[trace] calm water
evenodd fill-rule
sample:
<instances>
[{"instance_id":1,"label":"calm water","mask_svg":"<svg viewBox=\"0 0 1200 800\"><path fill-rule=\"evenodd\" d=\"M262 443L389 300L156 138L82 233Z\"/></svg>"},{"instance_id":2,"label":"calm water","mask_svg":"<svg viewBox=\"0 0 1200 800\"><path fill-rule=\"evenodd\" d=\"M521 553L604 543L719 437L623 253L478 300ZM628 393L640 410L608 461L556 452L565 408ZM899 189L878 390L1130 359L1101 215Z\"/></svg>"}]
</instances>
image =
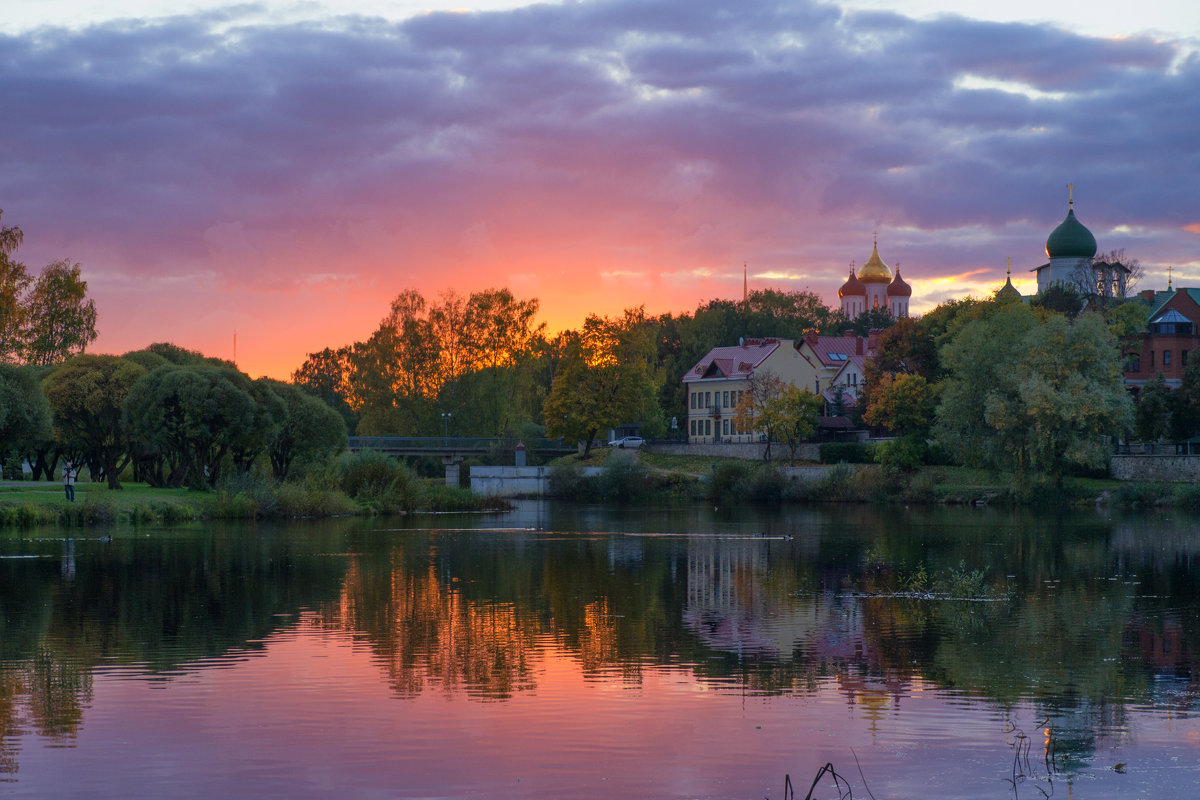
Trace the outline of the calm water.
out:
<instances>
[{"instance_id":1,"label":"calm water","mask_svg":"<svg viewBox=\"0 0 1200 800\"><path fill-rule=\"evenodd\" d=\"M970 509L928 512L847 510L728 514L705 508L613 511L530 504L510 514L484 517L424 516L395 521L339 521L271 527L202 526L91 532L69 539L54 530L0 534L0 797L524 798L529 797L782 798L787 775L802 798L820 767L830 761L859 797L894 798L1191 798L1200 793L1200 522L1184 517L1029 516ZM896 593L931 588L956 597ZM813 796L838 796L827 779Z\"/></svg>"}]
</instances>

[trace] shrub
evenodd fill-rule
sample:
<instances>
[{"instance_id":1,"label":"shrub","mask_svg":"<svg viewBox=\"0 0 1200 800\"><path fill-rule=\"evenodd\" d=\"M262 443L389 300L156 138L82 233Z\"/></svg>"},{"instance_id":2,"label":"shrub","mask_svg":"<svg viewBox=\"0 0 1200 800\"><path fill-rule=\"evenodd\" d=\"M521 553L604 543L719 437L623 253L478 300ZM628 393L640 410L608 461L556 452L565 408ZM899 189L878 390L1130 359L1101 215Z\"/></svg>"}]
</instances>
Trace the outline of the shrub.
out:
<instances>
[{"instance_id":1,"label":"shrub","mask_svg":"<svg viewBox=\"0 0 1200 800\"><path fill-rule=\"evenodd\" d=\"M877 445L874 450L876 460L884 471L891 473L911 473L919 469L924 461L928 448L923 437L910 435Z\"/></svg>"},{"instance_id":2,"label":"shrub","mask_svg":"<svg viewBox=\"0 0 1200 800\"><path fill-rule=\"evenodd\" d=\"M593 481L585 477L579 466L573 463L568 462L554 465L551 469L549 480L549 491L551 495L561 498L576 501L585 501L594 499L596 488Z\"/></svg>"},{"instance_id":3,"label":"shrub","mask_svg":"<svg viewBox=\"0 0 1200 800\"><path fill-rule=\"evenodd\" d=\"M873 463L874 459L872 445L862 442L828 442L819 444L819 461L824 464L849 463Z\"/></svg>"},{"instance_id":4,"label":"shrub","mask_svg":"<svg viewBox=\"0 0 1200 800\"><path fill-rule=\"evenodd\" d=\"M338 467L340 488L348 495L370 510L380 513L412 510L419 505L423 492L419 477L408 467L382 454L368 451L344 454L339 460Z\"/></svg>"},{"instance_id":5,"label":"shrub","mask_svg":"<svg viewBox=\"0 0 1200 800\"><path fill-rule=\"evenodd\" d=\"M785 480L782 474L769 464L760 464L746 475L742 482L742 495L751 502L777 504L781 502L785 484Z\"/></svg>"},{"instance_id":6,"label":"shrub","mask_svg":"<svg viewBox=\"0 0 1200 800\"><path fill-rule=\"evenodd\" d=\"M599 478L601 496L606 500L621 502L630 502L642 499L647 493L647 471L642 465L633 459L615 458L607 461Z\"/></svg>"},{"instance_id":7,"label":"shrub","mask_svg":"<svg viewBox=\"0 0 1200 800\"><path fill-rule=\"evenodd\" d=\"M852 498L852 486L857 470L849 464L844 462L840 462L835 465L819 480L813 483L815 489L814 496L818 499L823 499L833 501L844 501Z\"/></svg>"},{"instance_id":8,"label":"shrub","mask_svg":"<svg viewBox=\"0 0 1200 800\"><path fill-rule=\"evenodd\" d=\"M1112 500L1115 506L1126 509L1149 508L1162 504L1172 493L1171 488L1163 484L1153 483L1124 483L1113 493ZM1181 496L1175 492L1176 497Z\"/></svg>"},{"instance_id":9,"label":"shrub","mask_svg":"<svg viewBox=\"0 0 1200 800\"><path fill-rule=\"evenodd\" d=\"M745 463L737 460L727 459L713 465L712 471L705 482L706 499L715 504L728 504L737 502L749 469Z\"/></svg>"}]
</instances>

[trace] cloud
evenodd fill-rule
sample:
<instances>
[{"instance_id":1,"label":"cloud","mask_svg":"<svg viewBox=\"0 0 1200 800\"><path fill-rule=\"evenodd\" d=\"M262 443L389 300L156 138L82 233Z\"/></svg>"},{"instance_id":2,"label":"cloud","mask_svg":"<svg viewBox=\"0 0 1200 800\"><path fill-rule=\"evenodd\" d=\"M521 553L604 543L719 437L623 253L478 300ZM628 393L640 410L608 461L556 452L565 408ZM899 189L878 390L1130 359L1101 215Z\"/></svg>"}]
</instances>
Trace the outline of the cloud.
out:
<instances>
[{"instance_id":1,"label":"cloud","mask_svg":"<svg viewBox=\"0 0 1200 800\"><path fill-rule=\"evenodd\" d=\"M983 269L1002 282L1005 256L1022 268L1037 260L1046 235L1064 215L1065 184L1077 183L1077 212L1095 232L1112 231L1102 248L1132 246L1151 271L1190 248L1200 204L1189 179L1200 167L1193 134L1200 119L1200 66L1191 44L1146 38L1098 39L1048 25L981 22L953 15L918 21L890 13L848 13L829 3L750 0L696 4L682 0L600 0L484 13L430 14L398 22L358 16L272 24L254 7L0 36L0 92L7 112L0 126L0 209L27 233L22 258L32 263L70 254L111 293L100 298L102 346L106 319L150 303L173 311L154 320L204 317L196 304L225 305L244 291L273 299L273 326L323 315L321 336L364 337L399 289L485 288L517 275L522 286L543 288L542 310L561 325L644 301L652 312L687 309L716 292L739 296L743 261L762 284L807 282L834 302L848 262L867 258L871 232L879 229L881 251L914 281ZM340 344L312 334L280 338L277 362L297 365L305 350ZM174 337L172 330L139 331L135 316L117 327L148 341ZM193 293L157 279L206 275ZM616 291L596 291L607 275L638 275Z\"/></svg>"}]
</instances>

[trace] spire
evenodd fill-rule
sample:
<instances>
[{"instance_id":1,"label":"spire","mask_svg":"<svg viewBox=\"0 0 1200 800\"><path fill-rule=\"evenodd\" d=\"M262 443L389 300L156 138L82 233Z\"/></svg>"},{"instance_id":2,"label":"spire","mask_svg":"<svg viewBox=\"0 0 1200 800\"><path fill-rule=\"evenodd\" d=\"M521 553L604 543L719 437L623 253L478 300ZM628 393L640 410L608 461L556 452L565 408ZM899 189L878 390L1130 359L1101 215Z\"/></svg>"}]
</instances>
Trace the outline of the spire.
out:
<instances>
[{"instance_id":1,"label":"spire","mask_svg":"<svg viewBox=\"0 0 1200 800\"><path fill-rule=\"evenodd\" d=\"M1073 209L1073 191L1075 187L1073 183L1067 185L1069 192L1069 210Z\"/></svg>"},{"instance_id":2,"label":"spire","mask_svg":"<svg viewBox=\"0 0 1200 800\"><path fill-rule=\"evenodd\" d=\"M743 263L744 270L743 305L748 307L748 274L746 262Z\"/></svg>"},{"instance_id":3,"label":"spire","mask_svg":"<svg viewBox=\"0 0 1200 800\"><path fill-rule=\"evenodd\" d=\"M1172 265L1168 265L1168 285L1167 290L1169 293L1172 289Z\"/></svg>"}]
</instances>

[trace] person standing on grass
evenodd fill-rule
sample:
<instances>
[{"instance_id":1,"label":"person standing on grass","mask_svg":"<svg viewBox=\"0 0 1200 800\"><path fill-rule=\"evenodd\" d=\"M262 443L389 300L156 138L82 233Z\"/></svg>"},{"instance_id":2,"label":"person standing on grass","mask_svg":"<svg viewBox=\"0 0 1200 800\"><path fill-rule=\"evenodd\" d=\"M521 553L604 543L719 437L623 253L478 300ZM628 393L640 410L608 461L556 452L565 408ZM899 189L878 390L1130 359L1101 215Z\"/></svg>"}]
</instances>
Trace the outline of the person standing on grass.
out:
<instances>
[{"instance_id":1,"label":"person standing on grass","mask_svg":"<svg viewBox=\"0 0 1200 800\"><path fill-rule=\"evenodd\" d=\"M74 486L76 478L76 472L72 466L72 462L68 460L65 465L62 474L66 499L71 502L74 502L75 498Z\"/></svg>"}]
</instances>

